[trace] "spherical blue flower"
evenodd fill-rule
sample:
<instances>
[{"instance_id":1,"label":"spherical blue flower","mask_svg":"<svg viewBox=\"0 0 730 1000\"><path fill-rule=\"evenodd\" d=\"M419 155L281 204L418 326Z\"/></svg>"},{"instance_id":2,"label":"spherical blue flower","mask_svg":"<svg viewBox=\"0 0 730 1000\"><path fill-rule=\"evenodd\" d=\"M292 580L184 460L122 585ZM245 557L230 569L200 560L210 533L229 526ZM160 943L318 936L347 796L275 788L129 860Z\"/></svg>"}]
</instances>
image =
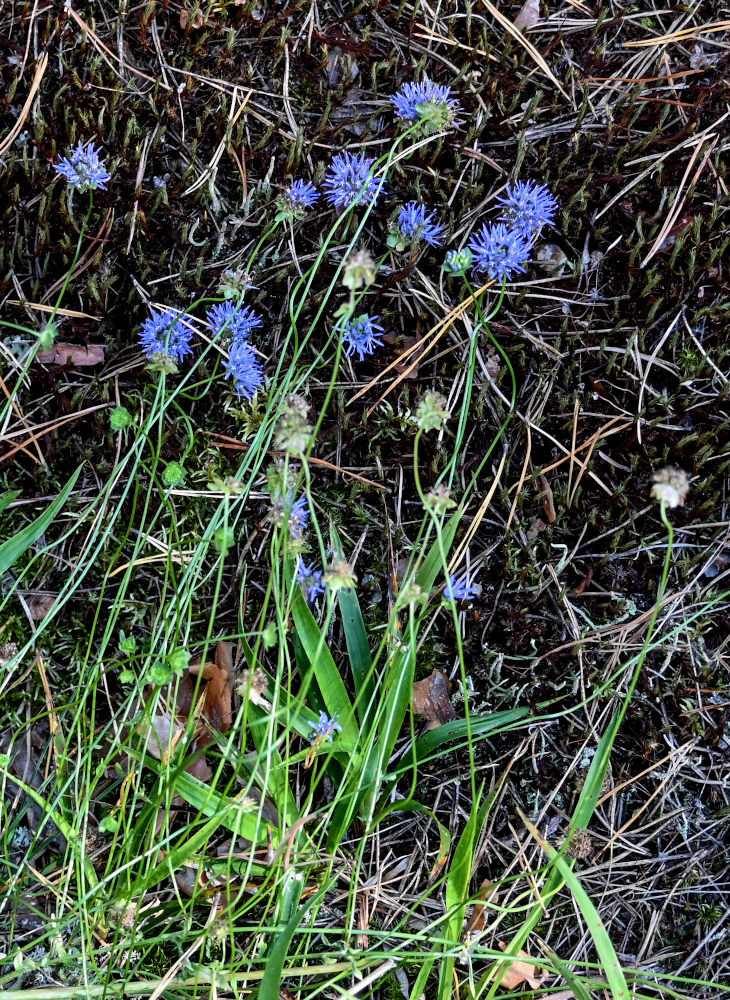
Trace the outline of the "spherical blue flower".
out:
<instances>
[{"instance_id":1,"label":"spherical blue flower","mask_svg":"<svg viewBox=\"0 0 730 1000\"><path fill-rule=\"evenodd\" d=\"M465 600L471 600L479 594L480 588L468 582L467 577L457 579L456 575L451 575L445 589L444 594L447 599L452 601Z\"/></svg>"},{"instance_id":2,"label":"spherical blue flower","mask_svg":"<svg viewBox=\"0 0 730 1000\"><path fill-rule=\"evenodd\" d=\"M369 175L376 159L367 157L363 154L354 154L347 152L334 156L323 186L327 191L328 198L333 207L346 208L361 202L374 204L379 194L379 181Z\"/></svg>"},{"instance_id":3,"label":"spherical blue flower","mask_svg":"<svg viewBox=\"0 0 730 1000\"><path fill-rule=\"evenodd\" d=\"M65 177L70 185L76 188L81 192L99 188L106 191L106 182L111 178L111 174L104 168L104 163L93 141L85 147L80 139L77 148L69 151L69 156L62 158L59 163L52 165L59 175Z\"/></svg>"},{"instance_id":4,"label":"spherical blue flower","mask_svg":"<svg viewBox=\"0 0 730 1000\"><path fill-rule=\"evenodd\" d=\"M234 342L248 339L249 332L263 325L261 317L250 308L228 300L210 307L206 315L206 321L214 336L217 337L226 332Z\"/></svg>"},{"instance_id":5,"label":"spherical blue flower","mask_svg":"<svg viewBox=\"0 0 730 1000\"><path fill-rule=\"evenodd\" d=\"M304 209L312 207L314 203L320 196L315 187L311 182L299 179L292 182L288 190L287 195L289 200L293 205Z\"/></svg>"},{"instance_id":6,"label":"spherical blue flower","mask_svg":"<svg viewBox=\"0 0 730 1000\"><path fill-rule=\"evenodd\" d=\"M492 280L509 281L514 273L524 273L524 265L529 259L530 252L527 240L517 231L500 223L493 225L483 225L480 231L470 240L468 245L473 255L473 269L474 273L485 272Z\"/></svg>"},{"instance_id":7,"label":"spherical blue flower","mask_svg":"<svg viewBox=\"0 0 730 1000\"><path fill-rule=\"evenodd\" d=\"M425 205L414 202L409 202L400 209L397 222L398 226L397 234L402 238L401 242L408 244L415 243L422 240L433 247L439 247L442 243L443 226L431 221L436 215L435 210L429 213Z\"/></svg>"},{"instance_id":8,"label":"spherical blue flower","mask_svg":"<svg viewBox=\"0 0 730 1000\"><path fill-rule=\"evenodd\" d=\"M239 398L243 397L250 400L264 383L264 377L263 370L255 351L245 338L232 341L230 346L228 360L223 363L228 377L233 378Z\"/></svg>"},{"instance_id":9,"label":"spherical blue flower","mask_svg":"<svg viewBox=\"0 0 730 1000\"><path fill-rule=\"evenodd\" d=\"M192 328L184 321L183 314L175 310L166 307L162 309L153 309L143 324L139 336L141 345L148 358L152 359L154 355L164 355L178 362L188 354L192 353L190 342L192 335Z\"/></svg>"},{"instance_id":10,"label":"spherical blue flower","mask_svg":"<svg viewBox=\"0 0 730 1000\"><path fill-rule=\"evenodd\" d=\"M324 741L332 742L335 731L341 732L342 728L338 721L338 716L336 712L331 719L324 710L319 712L319 721L316 723L310 721L309 724L314 730L311 742Z\"/></svg>"},{"instance_id":11,"label":"spherical blue flower","mask_svg":"<svg viewBox=\"0 0 730 1000\"><path fill-rule=\"evenodd\" d=\"M284 512L288 522L289 532L292 539L296 541L301 541L308 524L309 514L309 510L307 500L303 497L292 503L293 495L291 491L287 494L286 501L284 505Z\"/></svg>"},{"instance_id":12,"label":"spherical blue flower","mask_svg":"<svg viewBox=\"0 0 730 1000\"><path fill-rule=\"evenodd\" d=\"M286 191L277 197L276 204L279 210L277 221L286 219L290 221L303 219L307 211L320 196L315 187L311 182L299 179L292 182Z\"/></svg>"},{"instance_id":13,"label":"spherical blue flower","mask_svg":"<svg viewBox=\"0 0 730 1000\"><path fill-rule=\"evenodd\" d=\"M373 353L376 347L381 346L383 342L378 335L384 328L376 323L380 316L369 317L366 313L343 323L343 342L348 356L358 355L359 360L363 360L365 356Z\"/></svg>"},{"instance_id":14,"label":"spherical blue flower","mask_svg":"<svg viewBox=\"0 0 730 1000\"><path fill-rule=\"evenodd\" d=\"M513 186L508 186L504 196L497 199L503 207L505 213L498 218L508 223L526 239L529 240L538 233L543 226L553 224L558 208L558 203L547 187L530 180L526 182L519 181Z\"/></svg>"},{"instance_id":15,"label":"spherical blue flower","mask_svg":"<svg viewBox=\"0 0 730 1000\"><path fill-rule=\"evenodd\" d=\"M434 84L427 76L421 83L406 83L390 99L397 115L402 119L412 121L420 120L434 131L456 123L454 116L460 104L456 99L450 98L451 87Z\"/></svg>"},{"instance_id":16,"label":"spherical blue flower","mask_svg":"<svg viewBox=\"0 0 730 1000\"><path fill-rule=\"evenodd\" d=\"M325 593L325 588L322 583L322 571L316 569L314 563L306 565L300 557L297 561L296 572L296 579L297 583L304 587L307 593L307 597L310 602L314 601L317 597Z\"/></svg>"}]
</instances>

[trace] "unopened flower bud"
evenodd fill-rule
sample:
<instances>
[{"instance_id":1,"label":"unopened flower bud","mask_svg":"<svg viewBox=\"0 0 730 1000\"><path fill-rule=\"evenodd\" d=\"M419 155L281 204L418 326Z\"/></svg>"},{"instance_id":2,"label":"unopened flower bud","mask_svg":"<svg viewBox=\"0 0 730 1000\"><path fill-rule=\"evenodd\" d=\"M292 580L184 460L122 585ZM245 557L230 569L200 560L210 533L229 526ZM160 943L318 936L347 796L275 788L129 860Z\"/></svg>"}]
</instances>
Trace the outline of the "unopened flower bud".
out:
<instances>
[{"instance_id":1,"label":"unopened flower bud","mask_svg":"<svg viewBox=\"0 0 730 1000\"><path fill-rule=\"evenodd\" d=\"M345 264L344 276L342 280L343 284L353 292L368 287L374 282L376 273L376 264L367 250L360 249L351 253Z\"/></svg>"},{"instance_id":2,"label":"unopened flower bud","mask_svg":"<svg viewBox=\"0 0 730 1000\"><path fill-rule=\"evenodd\" d=\"M448 488L444 484L439 484L428 493L425 498L424 505L428 511L438 515L443 515L449 510L456 507L456 503L450 496Z\"/></svg>"},{"instance_id":3,"label":"unopened flower bud","mask_svg":"<svg viewBox=\"0 0 730 1000\"><path fill-rule=\"evenodd\" d=\"M464 276L472 265L473 255L471 250L467 247L458 251L451 251L447 252L443 267L444 271L453 276Z\"/></svg>"},{"instance_id":4,"label":"unopened flower bud","mask_svg":"<svg viewBox=\"0 0 730 1000\"><path fill-rule=\"evenodd\" d=\"M416 413L416 420L418 425L422 430L427 431L441 428L450 415L446 407L447 400L443 395L435 391L427 391L419 402Z\"/></svg>"},{"instance_id":5,"label":"unopened flower bud","mask_svg":"<svg viewBox=\"0 0 730 1000\"><path fill-rule=\"evenodd\" d=\"M162 479L165 486L170 487L175 487L181 485L187 475L184 468L178 461L174 461L167 464L163 472Z\"/></svg>"}]
</instances>

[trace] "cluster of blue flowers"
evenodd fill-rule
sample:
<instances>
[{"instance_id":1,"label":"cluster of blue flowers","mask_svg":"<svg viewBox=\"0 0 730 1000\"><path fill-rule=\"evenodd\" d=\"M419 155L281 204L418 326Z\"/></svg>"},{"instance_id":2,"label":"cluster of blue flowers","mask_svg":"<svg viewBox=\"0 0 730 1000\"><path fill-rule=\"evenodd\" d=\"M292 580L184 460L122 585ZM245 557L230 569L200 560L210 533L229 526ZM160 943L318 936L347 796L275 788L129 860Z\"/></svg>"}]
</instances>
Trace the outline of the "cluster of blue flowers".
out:
<instances>
[{"instance_id":1,"label":"cluster of blue flowers","mask_svg":"<svg viewBox=\"0 0 730 1000\"><path fill-rule=\"evenodd\" d=\"M365 313L343 322L343 342L348 357L356 353L359 359L363 360L365 356L373 353L376 347L381 346L383 342L378 335L384 328L377 323L379 316L370 316Z\"/></svg>"},{"instance_id":2,"label":"cluster of blue flowers","mask_svg":"<svg viewBox=\"0 0 730 1000\"><path fill-rule=\"evenodd\" d=\"M325 588L322 580L323 574L322 570L318 570L313 563L308 565L299 557L296 567L296 582L303 587L306 592L308 601L312 602L325 593Z\"/></svg>"},{"instance_id":3,"label":"cluster of blue flowers","mask_svg":"<svg viewBox=\"0 0 730 1000\"><path fill-rule=\"evenodd\" d=\"M316 742L332 742L335 731L342 732L342 727L338 721L337 712L330 718L325 711L320 711L318 722L309 722L310 727L312 727L313 731L311 739L312 745Z\"/></svg>"},{"instance_id":4,"label":"cluster of blue flowers","mask_svg":"<svg viewBox=\"0 0 730 1000\"><path fill-rule=\"evenodd\" d=\"M397 115L402 119L409 122L420 122L427 133L439 129L457 125L455 115L459 108L458 101L450 97L451 87L436 85L426 77L421 83L406 83L390 99Z\"/></svg>"},{"instance_id":5,"label":"cluster of blue flowers","mask_svg":"<svg viewBox=\"0 0 730 1000\"><path fill-rule=\"evenodd\" d=\"M179 311L165 307L161 309L153 309L142 325L139 337L144 352L150 358L159 355L167 356L177 363L193 351L190 344L193 331L192 326Z\"/></svg>"},{"instance_id":6,"label":"cluster of blue flowers","mask_svg":"<svg viewBox=\"0 0 730 1000\"><path fill-rule=\"evenodd\" d=\"M465 577L457 578L456 575L451 575L444 589L444 594L447 600L455 602L465 600L473 600L480 592L480 588L472 583Z\"/></svg>"},{"instance_id":7,"label":"cluster of blue flowers","mask_svg":"<svg viewBox=\"0 0 730 1000\"><path fill-rule=\"evenodd\" d=\"M307 500L303 497L293 502L293 496L290 490L287 496L284 506L284 513L287 519L291 538L296 541L301 541L307 528L309 516L309 510Z\"/></svg>"},{"instance_id":8,"label":"cluster of blue flowers","mask_svg":"<svg viewBox=\"0 0 730 1000\"><path fill-rule=\"evenodd\" d=\"M206 314L206 324L213 338L217 340L227 337L229 341L228 357L224 364L225 373L233 380L238 396L251 400L264 383L263 369L255 350L248 339L251 331L263 325L263 319L249 307L227 300L211 307ZM143 323L139 336L140 344L146 356L154 363L163 363L167 360L177 363L192 352L191 341L195 329L187 315L165 306L163 309L154 309Z\"/></svg>"},{"instance_id":9,"label":"cluster of blue flowers","mask_svg":"<svg viewBox=\"0 0 730 1000\"><path fill-rule=\"evenodd\" d=\"M467 245L472 256L471 265L475 274L485 273L490 279L501 282L510 280L515 274L524 273L525 265L529 260L532 245L544 226L554 223L558 207L556 200L546 187L531 180L526 182L519 181L506 188L506 194L498 200L502 207L503 213L496 224L484 224Z\"/></svg>"},{"instance_id":10,"label":"cluster of blue flowers","mask_svg":"<svg viewBox=\"0 0 730 1000\"><path fill-rule=\"evenodd\" d=\"M535 239L545 226L553 224L559 205L546 187L530 180L515 182L498 201L502 210L497 223L483 224L462 250L447 252L443 268L452 275L485 275L493 281L505 282L525 271ZM264 381L263 368L249 338L251 332L262 325L262 319L250 308L228 300L209 309L205 320L216 339L226 332L229 339L228 358L223 365L241 397L251 400ZM334 156L321 185L331 206L344 211L359 205L373 207L385 192L382 180L377 177L377 160L364 154L345 151ZM425 134L455 125L460 103L451 96L451 89L425 78L421 82L404 84L390 99L397 116L411 128L420 128ZM182 314L167 307L153 312L143 324L139 339L145 353L150 358L166 357L176 364L191 352L192 327ZM438 249L444 242L444 228L427 205L412 201L403 205L391 221L387 246L399 251L425 244ZM94 143L80 143L54 167L79 191L104 188L110 176ZM380 318L365 313L342 320L341 333L346 354L362 360L382 345ZM295 179L277 199L278 219L302 219L321 196L311 181Z\"/></svg>"},{"instance_id":11,"label":"cluster of blue flowers","mask_svg":"<svg viewBox=\"0 0 730 1000\"><path fill-rule=\"evenodd\" d=\"M262 318L249 307L227 300L214 306L206 313L206 323L215 339L220 339L227 333L230 338L228 350L228 358L224 363L224 368L228 376L233 380L238 396L250 400L264 383L263 369L255 350L249 340L249 333L263 324Z\"/></svg>"},{"instance_id":12,"label":"cluster of blue flowers","mask_svg":"<svg viewBox=\"0 0 730 1000\"><path fill-rule=\"evenodd\" d=\"M451 275L484 274L493 281L506 282L525 271L533 246L542 229L555 223L559 205L548 188L532 180L517 181L498 200L501 212L496 223L485 223L473 235L464 249L447 251L443 268ZM377 158L346 151L334 155L322 183L323 194L308 180L296 179L276 198L277 222L302 219L323 195L332 208L344 212L358 206L373 208L386 193ZM208 309L204 322L212 340L227 347L223 368L233 382L239 398L252 399L264 384L264 370L250 335L263 326L263 318L241 301L242 291L233 290L227 298ZM424 78L421 82L405 83L389 100L405 131L427 135L458 125L459 102L451 96L451 89ZM144 354L154 363L172 368L192 352L191 341L195 328L188 313L167 306L152 309L140 328L139 341ZM286 526L296 555L295 580L311 603L326 593L325 585L335 588L331 569L326 576L314 563L306 563L301 554L310 514L306 497L295 500L291 491L274 503L278 522ZM421 202L409 201L393 212L386 243L391 250L415 252L421 244L441 248L447 235L433 208ZM59 177L65 178L72 189L84 192L105 188L111 176L96 144L80 142L53 166ZM345 353L362 361L384 343L378 315L348 313L343 306L339 327ZM444 586L444 600L452 603L474 599L481 589L468 577L451 575ZM335 714L332 718L322 711L317 722L311 722L313 745L332 740L335 733L342 731ZM365 285L372 281L376 269L367 254L363 254L372 271ZM352 282L351 290L361 286Z\"/></svg>"},{"instance_id":13,"label":"cluster of blue flowers","mask_svg":"<svg viewBox=\"0 0 730 1000\"><path fill-rule=\"evenodd\" d=\"M69 152L68 156L61 159L54 167L58 175L64 177L71 187L83 193L89 190L101 189L106 191L106 182L110 180L111 174L105 169L104 160L99 156L100 150L96 149L95 145L92 141L85 147L80 139L77 147Z\"/></svg>"}]
</instances>

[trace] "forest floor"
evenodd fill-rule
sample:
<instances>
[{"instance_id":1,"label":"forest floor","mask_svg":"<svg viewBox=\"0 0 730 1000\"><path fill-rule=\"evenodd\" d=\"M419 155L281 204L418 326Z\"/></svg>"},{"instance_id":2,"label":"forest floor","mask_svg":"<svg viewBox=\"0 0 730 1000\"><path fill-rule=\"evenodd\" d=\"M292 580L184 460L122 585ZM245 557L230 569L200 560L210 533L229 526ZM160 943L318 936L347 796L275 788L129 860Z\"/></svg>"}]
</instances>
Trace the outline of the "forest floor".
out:
<instances>
[{"instance_id":1,"label":"forest floor","mask_svg":"<svg viewBox=\"0 0 730 1000\"><path fill-rule=\"evenodd\" d=\"M246 1L6 3L0 8L0 492L0 569L0 774L3 790L0 872L0 986L18 996L110 996L132 981L135 995L210 996L261 987L261 997L482 995L496 988L488 955L526 927L527 974L511 985L515 995L600 996L607 970L596 926L608 935L631 995L716 997L730 978L728 819L730 815L730 495L729 219L730 21L722 4L538 3ZM421 615L412 678L430 685L449 677L442 717L408 711L377 776L391 806L343 821L338 786L374 748L330 757L316 778L287 712L329 708L316 621L349 697L358 691L352 633L327 601L291 618L270 489L280 449L268 430L283 405L276 382L305 396L317 431L304 481L323 561L343 550L355 564L357 604L377 675L392 668L399 582L422 542L420 496L448 472L459 515L452 544L477 593L450 610L433 598ZM488 326L510 364L462 304L468 293L442 269L443 249L394 253L367 293L368 312L379 315L385 344L370 356L332 365L338 267L353 239L380 258L389 217L407 199L426 202L449 233L444 249L458 249L497 211L496 198L515 177L547 185L561 209ZM149 370L137 334L152 305L189 309L255 256L245 300L265 318L256 336L269 390L239 401L210 350L166 377ZM340 223L323 197L306 220L270 230L277 197L293 177L321 184L335 152L387 153L401 132L388 97L424 75L453 89L459 122L390 164L383 197L369 215ZM256 665L268 673L260 704L278 706L276 748L288 788L259 739L210 722L203 783L164 781L176 738L149 768L138 723L152 683L170 718L199 719L201 680L184 709L153 664L189 682L188 658L210 660L214 657L240 722ZM231 836L213 822L223 811L195 799L214 769L225 790L272 802L267 863L234 873ZM549 899L540 897L550 847L564 845L603 736L629 688L637 661L642 667L602 770L585 835L570 842L571 874ZM52 166L82 139L101 146L112 179L93 201L67 188ZM654 473L667 465L683 469L693 481L684 506L669 511L672 539L651 494ZM414 477L414 413L425 390L441 392L454 419L419 439ZM485 952L469 952L462 919L474 920ZM50 313L57 346L36 353ZM121 405L134 417L134 428L109 421ZM308 336L292 341L292 302ZM588 912L570 882L575 878L593 903ZM486 919L486 882L498 887ZM205 861L226 854L223 876Z\"/></svg>"}]
</instances>

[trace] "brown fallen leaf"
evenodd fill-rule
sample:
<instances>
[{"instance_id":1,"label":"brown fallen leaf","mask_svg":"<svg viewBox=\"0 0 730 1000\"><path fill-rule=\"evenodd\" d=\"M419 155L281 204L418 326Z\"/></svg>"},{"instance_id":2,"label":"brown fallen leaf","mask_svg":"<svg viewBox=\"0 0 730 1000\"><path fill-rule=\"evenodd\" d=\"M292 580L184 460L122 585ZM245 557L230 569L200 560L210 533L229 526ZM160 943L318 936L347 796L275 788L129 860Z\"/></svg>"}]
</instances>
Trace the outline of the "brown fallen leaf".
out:
<instances>
[{"instance_id":1,"label":"brown fallen leaf","mask_svg":"<svg viewBox=\"0 0 730 1000\"><path fill-rule=\"evenodd\" d=\"M203 664L199 662L191 663L188 670L194 677L200 674L206 682L203 712L213 728L226 733L232 726L232 665L231 644L226 642L217 642L214 661Z\"/></svg>"},{"instance_id":2,"label":"brown fallen leaf","mask_svg":"<svg viewBox=\"0 0 730 1000\"><path fill-rule=\"evenodd\" d=\"M179 19L180 27L184 30L189 26L194 29L198 29L204 25L205 19L201 11L197 10L191 18L192 12L190 10L183 8L180 12Z\"/></svg>"},{"instance_id":3,"label":"brown fallen leaf","mask_svg":"<svg viewBox=\"0 0 730 1000\"><path fill-rule=\"evenodd\" d=\"M478 893L478 897L473 906L472 912L467 921L462 938L463 942L468 942L470 938L474 937L484 931L489 908L486 904L490 902L496 904L498 900L498 894L494 885L489 879L484 879L481 884Z\"/></svg>"},{"instance_id":4,"label":"brown fallen leaf","mask_svg":"<svg viewBox=\"0 0 730 1000\"><path fill-rule=\"evenodd\" d=\"M45 593L33 593L28 601L28 606L31 616L35 622L43 620L54 605L57 594Z\"/></svg>"},{"instance_id":5,"label":"brown fallen leaf","mask_svg":"<svg viewBox=\"0 0 730 1000\"><path fill-rule=\"evenodd\" d=\"M169 712L153 715L150 719L144 719L137 728L137 733L145 739L145 751L158 760L166 762L185 730L185 725L176 722Z\"/></svg>"},{"instance_id":6,"label":"brown fallen leaf","mask_svg":"<svg viewBox=\"0 0 730 1000\"><path fill-rule=\"evenodd\" d=\"M432 730L447 722L454 720L456 715L450 699L450 681L443 672L434 669L429 676L420 681L414 682L412 692L412 700L413 712L427 720L427 729Z\"/></svg>"},{"instance_id":7,"label":"brown fallen leaf","mask_svg":"<svg viewBox=\"0 0 730 1000\"><path fill-rule=\"evenodd\" d=\"M50 365L60 365L91 366L104 363L105 357L105 345L77 345L64 342L57 342L50 351L37 353L35 361Z\"/></svg>"},{"instance_id":8,"label":"brown fallen leaf","mask_svg":"<svg viewBox=\"0 0 730 1000\"><path fill-rule=\"evenodd\" d=\"M395 347L396 353L400 355L421 343L423 338L419 336L409 335L402 337L397 334L387 333L382 336L383 342ZM395 370L401 373L410 368L410 378L417 378L419 367L419 360L423 350L423 346L414 350L404 361L398 362L395 366Z\"/></svg>"},{"instance_id":9,"label":"brown fallen leaf","mask_svg":"<svg viewBox=\"0 0 730 1000\"><path fill-rule=\"evenodd\" d=\"M505 989L513 989L525 982L532 989L540 989L550 975L549 970L543 970L538 976L538 966L519 960L521 958L530 959L530 955L521 949L518 953L519 958L510 963L500 982L500 986ZM505 942L499 940L498 944L501 950L506 950L508 946Z\"/></svg>"},{"instance_id":10,"label":"brown fallen leaf","mask_svg":"<svg viewBox=\"0 0 730 1000\"><path fill-rule=\"evenodd\" d=\"M545 513L550 524L554 524L557 520L557 516L554 504L554 497L552 489L547 479L544 475L538 475L536 482L541 492L541 496Z\"/></svg>"}]
</instances>

